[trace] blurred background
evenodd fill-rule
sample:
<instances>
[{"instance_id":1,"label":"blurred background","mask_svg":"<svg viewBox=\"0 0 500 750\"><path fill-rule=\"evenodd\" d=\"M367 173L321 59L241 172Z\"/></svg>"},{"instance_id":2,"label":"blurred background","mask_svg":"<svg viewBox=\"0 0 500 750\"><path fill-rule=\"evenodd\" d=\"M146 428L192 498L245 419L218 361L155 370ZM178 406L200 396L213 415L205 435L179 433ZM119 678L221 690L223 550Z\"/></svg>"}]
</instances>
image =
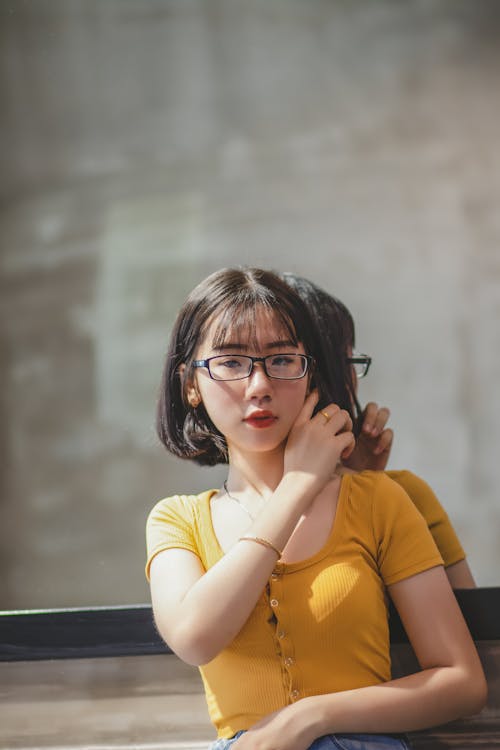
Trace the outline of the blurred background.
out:
<instances>
[{"instance_id":1,"label":"blurred background","mask_svg":"<svg viewBox=\"0 0 500 750\"><path fill-rule=\"evenodd\" d=\"M194 285L212 271L227 265L249 264L304 274L341 298L356 317L358 350L373 355L373 366L359 393L363 402L373 399L390 407L396 438L389 468L408 468L422 475L436 491L458 531L479 585L498 585L500 576L498 473L500 438L500 156L498 133L500 118L500 4L492 0L376 0L0 0L0 202L0 463L0 609L12 609L140 603L150 599L143 573L145 519L154 502L166 495L220 486L225 469L202 470L170 457L158 446L153 427L156 396L169 331L178 307Z\"/></svg>"}]
</instances>

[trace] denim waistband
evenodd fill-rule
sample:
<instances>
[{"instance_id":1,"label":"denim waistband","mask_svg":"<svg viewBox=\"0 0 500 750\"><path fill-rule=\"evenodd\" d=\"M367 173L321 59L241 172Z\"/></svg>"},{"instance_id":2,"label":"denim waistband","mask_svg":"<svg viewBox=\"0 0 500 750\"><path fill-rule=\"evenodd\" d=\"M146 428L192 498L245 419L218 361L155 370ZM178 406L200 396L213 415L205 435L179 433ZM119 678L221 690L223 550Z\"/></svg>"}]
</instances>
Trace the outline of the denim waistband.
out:
<instances>
[{"instance_id":1,"label":"denim waistband","mask_svg":"<svg viewBox=\"0 0 500 750\"><path fill-rule=\"evenodd\" d=\"M307 750L411 750L411 747L406 737L399 735L387 735L377 734L358 733L354 734L330 734L317 738ZM240 731L232 739L219 739L210 745L208 750L230 750L231 747L244 732Z\"/></svg>"}]
</instances>

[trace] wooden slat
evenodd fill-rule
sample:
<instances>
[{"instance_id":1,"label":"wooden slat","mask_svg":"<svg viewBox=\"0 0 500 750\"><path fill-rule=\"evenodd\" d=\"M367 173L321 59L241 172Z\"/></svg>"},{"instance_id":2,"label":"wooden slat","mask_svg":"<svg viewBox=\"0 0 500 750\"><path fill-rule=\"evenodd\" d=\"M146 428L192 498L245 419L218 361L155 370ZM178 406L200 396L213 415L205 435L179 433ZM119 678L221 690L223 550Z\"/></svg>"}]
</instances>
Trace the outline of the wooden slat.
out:
<instances>
[{"instance_id":1,"label":"wooden slat","mask_svg":"<svg viewBox=\"0 0 500 750\"><path fill-rule=\"evenodd\" d=\"M0 661L49 659L170 653L155 629L150 604L133 606L101 608L15 612L0 612ZM456 595L475 641L500 639L500 587L457 591ZM406 634L396 613L391 610L391 643L407 643Z\"/></svg>"},{"instance_id":2,"label":"wooden slat","mask_svg":"<svg viewBox=\"0 0 500 750\"><path fill-rule=\"evenodd\" d=\"M197 669L182 664L163 643L154 626L150 604L125 607L0 613L0 747L30 750L41 748L56 750L109 746L150 750L201 750L214 736L209 724ZM410 735L415 750L464 750L500 748L500 588L457 591L457 598L476 642L489 684L488 706L480 715ZM394 676L405 674L418 668L400 621L393 611L391 618L391 646Z\"/></svg>"},{"instance_id":3,"label":"wooden slat","mask_svg":"<svg viewBox=\"0 0 500 750\"><path fill-rule=\"evenodd\" d=\"M119 607L61 610L10 612L0 613L0 661L32 660L68 658L82 658L171 653L159 635L154 625L150 604L130 607Z\"/></svg>"},{"instance_id":4,"label":"wooden slat","mask_svg":"<svg viewBox=\"0 0 500 750\"><path fill-rule=\"evenodd\" d=\"M209 723L200 680L197 669L184 664L173 655L151 655L145 656L56 660L29 662L3 662L0 666L0 748L49 749L107 747L140 750L199 750L207 746L215 733ZM490 685L489 706L479 716L413 734L411 738L415 750L470 750L476 747L489 750L500 746L500 642L482 642L478 646ZM394 644L393 657L396 675L413 670L414 660L409 644Z\"/></svg>"}]
</instances>

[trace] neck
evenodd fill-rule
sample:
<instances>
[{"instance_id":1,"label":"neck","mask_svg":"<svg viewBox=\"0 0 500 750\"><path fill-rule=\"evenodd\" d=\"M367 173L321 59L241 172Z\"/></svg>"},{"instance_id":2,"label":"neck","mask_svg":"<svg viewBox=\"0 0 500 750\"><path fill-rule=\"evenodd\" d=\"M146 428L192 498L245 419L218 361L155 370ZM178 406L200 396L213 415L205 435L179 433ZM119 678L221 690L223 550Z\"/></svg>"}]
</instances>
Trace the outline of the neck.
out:
<instances>
[{"instance_id":1,"label":"neck","mask_svg":"<svg viewBox=\"0 0 500 750\"><path fill-rule=\"evenodd\" d=\"M283 463L284 451L280 446L276 451L263 453L248 453L242 454L234 450L229 449L229 458L228 485L235 490L241 491L252 489L263 497L273 493L283 477Z\"/></svg>"}]
</instances>

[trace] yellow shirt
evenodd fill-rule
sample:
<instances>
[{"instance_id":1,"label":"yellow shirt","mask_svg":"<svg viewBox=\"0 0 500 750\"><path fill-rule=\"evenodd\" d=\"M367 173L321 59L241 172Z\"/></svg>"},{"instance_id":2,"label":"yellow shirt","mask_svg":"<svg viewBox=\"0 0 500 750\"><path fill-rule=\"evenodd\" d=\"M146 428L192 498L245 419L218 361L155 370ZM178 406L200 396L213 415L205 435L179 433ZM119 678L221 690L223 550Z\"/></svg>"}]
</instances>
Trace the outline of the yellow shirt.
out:
<instances>
[{"instance_id":1,"label":"yellow shirt","mask_svg":"<svg viewBox=\"0 0 500 750\"><path fill-rule=\"evenodd\" d=\"M445 568L466 558L465 553L447 514L430 486L421 478L409 471L402 470L400 471L386 471L388 476L402 486L425 520L444 562Z\"/></svg>"},{"instance_id":2,"label":"yellow shirt","mask_svg":"<svg viewBox=\"0 0 500 750\"><path fill-rule=\"evenodd\" d=\"M291 564L277 563L267 585L249 618L233 642L201 669L210 717L220 737L230 738L240 729L247 729L264 716L300 698L381 683L391 678L386 586L443 563L425 522L401 487L384 473L366 472L342 477L335 520L328 540L320 551L306 560ZM147 575L152 558L162 550L174 547L190 550L199 557L206 570L224 556L212 527L210 509L211 490L196 496L174 496L161 501L152 510L147 523L148 562Z\"/></svg>"}]
</instances>

